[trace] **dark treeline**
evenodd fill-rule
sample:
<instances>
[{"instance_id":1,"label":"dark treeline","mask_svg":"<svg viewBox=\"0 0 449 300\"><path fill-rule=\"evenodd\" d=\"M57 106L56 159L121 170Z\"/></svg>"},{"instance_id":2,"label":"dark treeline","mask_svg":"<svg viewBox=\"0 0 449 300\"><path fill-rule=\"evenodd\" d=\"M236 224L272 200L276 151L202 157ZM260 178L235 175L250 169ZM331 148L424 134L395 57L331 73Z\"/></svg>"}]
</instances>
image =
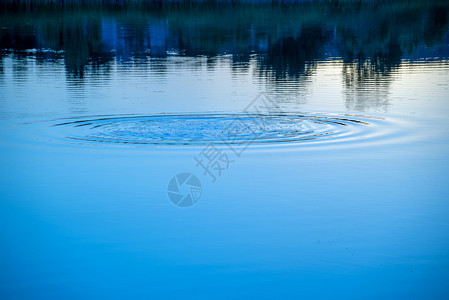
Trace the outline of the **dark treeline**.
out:
<instances>
[{"instance_id":1,"label":"dark treeline","mask_svg":"<svg viewBox=\"0 0 449 300\"><path fill-rule=\"evenodd\" d=\"M405 58L409 59L448 56L447 41L449 6L443 2L407 1L327 1L298 3L289 6L286 2L258 1L223 2L229 5L218 5L218 1L178 1L160 2L154 1L136 2L140 7L132 7L132 1L102 1L111 4L100 7L71 6L62 8L54 3L62 5L76 4L76 1L2 1L3 8L0 14L0 50L2 56L12 54L19 57L32 55L39 60L63 59L67 69L73 76L82 77L87 67L107 69L108 64L116 60L123 62L150 57L164 58L170 55L193 56L203 55L212 58L222 55L229 55L236 67L247 67L251 60L256 61L258 70L266 76L276 79L306 75L312 70L316 61L332 57L341 57L349 66L360 66L361 70L369 67L375 72L387 74ZM100 1L80 1L92 5Z\"/></svg>"}]
</instances>

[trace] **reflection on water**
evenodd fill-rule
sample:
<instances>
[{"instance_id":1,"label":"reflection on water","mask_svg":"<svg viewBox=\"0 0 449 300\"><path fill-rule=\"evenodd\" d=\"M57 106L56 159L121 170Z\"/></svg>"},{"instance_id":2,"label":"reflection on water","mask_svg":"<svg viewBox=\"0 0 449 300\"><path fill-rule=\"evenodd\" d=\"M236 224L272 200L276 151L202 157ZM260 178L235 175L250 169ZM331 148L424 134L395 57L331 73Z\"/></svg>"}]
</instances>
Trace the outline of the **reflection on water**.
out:
<instances>
[{"instance_id":1,"label":"reflection on water","mask_svg":"<svg viewBox=\"0 0 449 300\"><path fill-rule=\"evenodd\" d=\"M302 1L294 6L267 0L233 1L218 4L176 0L135 6L140 0L91 0L84 3L111 2L115 5L56 6L63 0L0 0L0 299L235 299L354 299L448 299L449 257L449 210L447 172L449 165L449 70L448 1ZM192 184L197 196L201 185L201 197L195 206L183 210L172 205L167 195L185 195L185 173L195 175L201 183ZM263 108L261 93L274 100Z\"/></svg>"},{"instance_id":2,"label":"reflection on water","mask_svg":"<svg viewBox=\"0 0 449 300\"><path fill-rule=\"evenodd\" d=\"M388 105L388 93L389 85L388 74L377 72L374 66L369 62L364 62L360 63L348 63L343 65L343 76L346 100L346 109L349 111L364 111L371 108L376 108L376 107L385 109Z\"/></svg>"},{"instance_id":3,"label":"reflection on water","mask_svg":"<svg viewBox=\"0 0 449 300\"><path fill-rule=\"evenodd\" d=\"M208 6L190 7L160 7L152 6L137 10L131 8L122 10L110 9L74 9L60 11L47 7L29 11L3 11L0 22L1 30L0 39L2 54L13 53L17 59L32 55L41 63L63 59L69 75L81 78L89 74L93 76L110 76L111 64L115 59L124 64L137 59L143 64L149 58L163 58L171 55L192 56L204 55L210 58L208 64L214 68L216 56L230 54L234 68L246 69L250 63L256 63L260 72L274 79L304 77L312 72L316 61L340 56L348 65L344 68L371 68L377 75L386 76L401 63L401 59L417 59L449 56L447 44L448 6L443 4L395 2L388 4L347 5L330 3L315 5L310 3L292 7L258 5L220 9Z\"/></svg>"},{"instance_id":4,"label":"reflection on water","mask_svg":"<svg viewBox=\"0 0 449 300\"><path fill-rule=\"evenodd\" d=\"M341 70L347 110L363 111L376 108L382 111L388 108L388 92L392 73L406 60L448 59L449 55L448 36L448 5L443 3L407 2L401 1L377 4L369 3L359 5L329 2L317 4L307 3L291 6L260 4L218 7L209 4L183 5L162 5L149 4L143 7L101 7L60 9L43 5L30 9L22 9L13 5L2 13L0 20L0 72L4 72L4 59L12 55L16 62L12 67L14 80L19 84L30 74L27 57L33 57L33 63L44 65L64 64L68 89L84 98L83 87L86 79L104 83L114 77L117 72L117 65L138 70L142 75L150 71L163 78L169 70L181 66L182 62L175 62L169 57L191 57L195 61L187 66L194 72L200 72L205 65L207 70L222 69L223 58L236 74L252 74L278 90L276 97L284 99L291 97L301 98L304 89L308 84L307 78L316 72L317 65L326 60L342 60ZM291 90L287 96L282 93L283 86ZM79 104L76 109L83 112Z\"/></svg>"}]
</instances>

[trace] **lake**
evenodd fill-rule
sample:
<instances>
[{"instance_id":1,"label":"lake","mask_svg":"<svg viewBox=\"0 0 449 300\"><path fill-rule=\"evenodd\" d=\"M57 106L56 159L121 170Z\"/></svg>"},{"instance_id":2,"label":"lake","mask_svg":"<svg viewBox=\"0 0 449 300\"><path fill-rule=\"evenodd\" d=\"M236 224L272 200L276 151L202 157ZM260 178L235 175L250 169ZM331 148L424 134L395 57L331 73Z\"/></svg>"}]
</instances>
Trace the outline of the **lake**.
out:
<instances>
[{"instance_id":1,"label":"lake","mask_svg":"<svg viewBox=\"0 0 449 300\"><path fill-rule=\"evenodd\" d=\"M0 299L165 299L169 298L222 299L359 299L363 298L448 299L449 267L449 3L442 1L115 1L96 2L0 1L0 179Z\"/></svg>"}]
</instances>

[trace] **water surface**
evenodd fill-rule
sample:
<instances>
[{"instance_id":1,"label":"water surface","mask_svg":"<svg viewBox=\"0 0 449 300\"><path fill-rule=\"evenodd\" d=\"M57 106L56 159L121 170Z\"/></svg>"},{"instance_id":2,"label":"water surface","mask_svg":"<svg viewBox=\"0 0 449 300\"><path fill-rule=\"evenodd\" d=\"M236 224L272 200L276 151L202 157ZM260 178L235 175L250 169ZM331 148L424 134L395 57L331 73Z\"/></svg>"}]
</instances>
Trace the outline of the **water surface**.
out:
<instances>
[{"instance_id":1,"label":"water surface","mask_svg":"<svg viewBox=\"0 0 449 300\"><path fill-rule=\"evenodd\" d=\"M205 3L187 4L100 6L2 6L0 20L0 136L1 140L0 249L0 296L5 299L118 298L376 298L448 298L447 282L449 266L448 182L449 120L449 8L444 2L392 1L364 3L308 2L297 4L242 3L235 5ZM178 207L169 200L167 188L174 175L186 172L195 175L202 184L201 198L191 207ZM219 157L220 167L204 168L205 159L213 154Z\"/></svg>"}]
</instances>

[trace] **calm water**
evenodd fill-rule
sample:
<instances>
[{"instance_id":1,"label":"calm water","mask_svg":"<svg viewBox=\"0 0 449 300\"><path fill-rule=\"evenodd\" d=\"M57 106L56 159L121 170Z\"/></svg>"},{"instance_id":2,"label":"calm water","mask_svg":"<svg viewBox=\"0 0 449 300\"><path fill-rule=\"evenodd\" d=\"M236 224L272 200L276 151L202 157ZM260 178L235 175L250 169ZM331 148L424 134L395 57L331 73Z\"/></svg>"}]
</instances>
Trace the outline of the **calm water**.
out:
<instances>
[{"instance_id":1,"label":"calm water","mask_svg":"<svg viewBox=\"0 0 449 300\"><path fill-rule=\"evenodd\" d=\"M444 3L390 1L382 4L310 2L296 5L247 4L188 4L90 7L2 6L0 16L0 176L0 299L155 299L178 298L229 299L331 298L354 299L368 298L447 299L449 295L449 181L449 6Z\"/></svg>"}]
</instances>

